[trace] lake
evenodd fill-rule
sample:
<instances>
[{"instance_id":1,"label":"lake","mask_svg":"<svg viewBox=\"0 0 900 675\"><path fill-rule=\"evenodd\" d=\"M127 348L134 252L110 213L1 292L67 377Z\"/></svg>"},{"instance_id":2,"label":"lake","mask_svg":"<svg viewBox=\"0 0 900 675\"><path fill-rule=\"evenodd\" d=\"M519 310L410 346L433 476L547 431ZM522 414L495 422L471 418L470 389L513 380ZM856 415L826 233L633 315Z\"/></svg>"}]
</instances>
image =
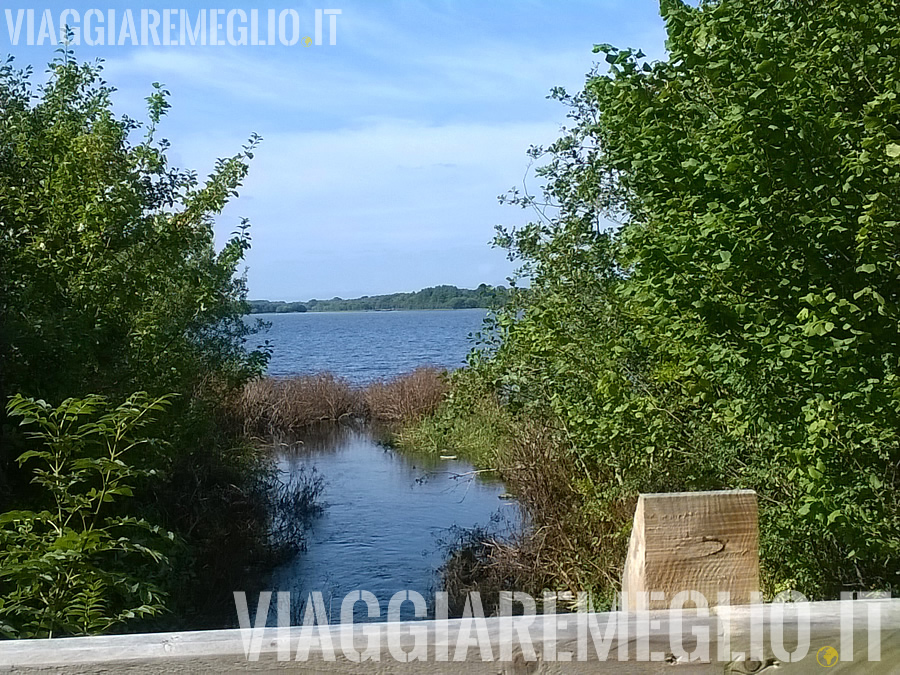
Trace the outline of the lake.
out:
<instances>
[{"instance_id":1,"label":"lake","mask_svg":"<svg viewBox=\"0 0 900 675\"><path fill-rule=\"evenodd\" d=\"M270 331L257 337L268 339L274 347L268 370L270 375L279 376L327 371L343 376L358 384L411 371L417 366L426 365L454 368L464 365L466 356L472 346L469 336L480 330L487 311L482 309L462 310L357 312L314 312L287 314L260 314L251 316L271 323Z\"/></svg>"},{"instance_id":2,"label":"lake","mask_svg":"<svg viewBox=\"0 0 900 675\"><path fill-rule=\"evenodd\" d=\"M269 586L273 590L292 592L292 622L301 620L301 604L313 590L321 592L331 620L338 620L342 598L352 591L363 590L373 593L380 604L384 621L389 600L397 591L413 590L421 593L431 607L434 590L440 590L438 572L447 551L442 541L453 538L454 528L486 527L499 532L516 527L521 517L515 502L503 499L504 485L472 475L472 466L462 461L393 450L380 444L372 428L336 425L296 436L275 446L276 459L285 474L315 468L325 481L324 510L309 526L307 549L273 571ZM327 370L359 384L403 373L425 364L451 368L462 366L472 345L468 335L480 329L485 310L453 310L441 311L353 312L255 315L273 324L266 336L275 346L268 373L281 376ZM355 621L368 621L363 602L355 604ZM409 618L410 603L404 603L404 618Z\"/></svg>"}]
</instances>

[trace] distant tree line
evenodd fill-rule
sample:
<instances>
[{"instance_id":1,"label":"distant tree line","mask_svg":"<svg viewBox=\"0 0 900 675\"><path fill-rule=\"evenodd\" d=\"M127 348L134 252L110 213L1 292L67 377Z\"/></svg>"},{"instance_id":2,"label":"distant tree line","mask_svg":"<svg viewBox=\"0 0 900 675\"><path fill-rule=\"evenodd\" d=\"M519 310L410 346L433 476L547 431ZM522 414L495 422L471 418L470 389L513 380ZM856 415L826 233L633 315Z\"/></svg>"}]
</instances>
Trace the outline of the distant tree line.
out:
<instances>
[{"instance_id":1,"label":"distant tree line","mask_svg":"<svg viewBox=\"0 0 900 675\"><path fill-rule=\"evenodd\" d=\"M444 285L426 288L416 292L361 297L353 299L344 299L337 297L327 300L312 299L307 302L294 302L255 300L249 302L252 314L265 313L291 313L311 311L346 311L442 309L498 308L505 305L509 297L509 289L503 286L493 286L482 284L475 289L464 289L449 285Z\"/></svg>"},{"instance_id":2,"label":"distant tree line","mask_svg":"<svg viewBox=\"0 0 900 675\"><path fill-rule=\"evenodd\" d=\"M298 302L270 301L266 300L258 300L254 301L250 301L251 314L264 313L300 313L307 312L309 308L304 303Z\"/></svg>"}]
</instances>

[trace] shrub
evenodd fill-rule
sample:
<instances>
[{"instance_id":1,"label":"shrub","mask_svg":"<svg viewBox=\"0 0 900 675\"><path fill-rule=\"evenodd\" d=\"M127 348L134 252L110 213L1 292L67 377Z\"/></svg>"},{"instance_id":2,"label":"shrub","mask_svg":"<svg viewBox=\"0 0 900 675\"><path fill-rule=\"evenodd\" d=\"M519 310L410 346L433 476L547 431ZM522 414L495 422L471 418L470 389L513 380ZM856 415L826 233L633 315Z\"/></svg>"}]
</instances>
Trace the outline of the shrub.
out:
<instances>
[{"instance_id":1,"label":"shrub","mask_svg":"<svg viewBox=\"0 0 900 675\"><path fill-rule=\"evenodd\" d=\"M41 511L11 510L0 515L0 631L7 637L40 637L104 632L128 621L161 613L164 599L156 583L165 567L165 552L175 537L146 521L129 515L124 503L131 499L136 481L144 472L136 466L139 454L153 451L153 442L139 434L168 403L168 397L152 399L138 392L116 407L100 396L66 400L56 409L42 401L16 396L8 403L9 415L20 418L33 448L19 455L17 462L33 475L32 482L41 489Z\"/></svg>"},{"instance_id":2,"label":"shrub","mask_svg":"<svg viewBox=\"0 0 900 675\"><path fill-rule=\"evenodd\" d=\"M572 120L557 143L531 151L545 185L541 197L511 195L520 206L539 205L542 218L518 230L500 230L497 241L519 260L530 290L498 313L495 336L500 343L488 361L475 361L511 413L548 421L561 432L559 452L574 455L572 483L582 482L598 516L609 522L593 550L622 550L631 518L618 508L640 492L750 487L760 494L762 583L770 594L791 587L813 598L834 598L842 590L894 589L900 579L900 392L898 203L900 196L900 33L898 0L867 3L865 12L845 1L719 0L692 6L678 0L663 0L669 56L652 64L638 51L598 44L610 72L591 72L583 90L573 95L558 87L551 94L567 106ZM591 564L587 547L581 565Z\"/></svg>"},{"instance_id":3,"label":"shrub","mask_svg":"<svg viewBox=\"0 0 900 675\"><path fill-rule=\"evenodd\" d=\"M168 559L172 567L164 580L171 606L189 596L229 561L242 562L239 555L221 555L222 533L230 530L248 550L265 545L248 539L265 531L266 504L248 502L261 498L266 466L230 427L217 425L222 403L247 380L264 369L267 350L247 348L253 325L244 322L246 287L238 268L250 244L248 224L242 220L223 247L216 249L213 223L241 186L259 138L254 135L236 154L218 160L208 177L169 164L167 143L156 131L169 106L167 90L155 83L149 95L147 122L114 114L111 89L102 79L101 63L79 63L63 48L39 82L10 58L0 65L0 320L0 400L16 394L57 403L100 395L117 401L140 389L153 398L175 391L165 416L148 434L166 440L163 453L133 452L128 461L139 489L132 500L121 495L116 504L118 517L147 518L177 532L186 545ZM13 460L28 448L19 429L5 423L5 409L0 410L0 510L11 524L23 512L42 514L41 492L30 481L29 461L20 467ZM101 593L112 617L121 604L116 587L107 583ZM95 574L116 569L122 551L98 557ZM181 606L178 618L166 614L166 620L197 619L197 606ZM66 574L64 567L53 572L51 556L42 559L49 577ZM31 532L45 538L47 525L32 521Z\"/></svg>"},{"instance_id":4,"label":"shrub","mask_svg":"<svg viewBox=\"0 0 900 675\"><path fill-rule=\"evenodd\" d=\"M11 59L0 66L0 219L5 224L0 233L0 313L3 398L16 392L55 401L95 393L122 397L135 390L182 395L172 406L190 406L192 391L211 375L229 384L241 383L265 365L265 351L248 351L244 341L254 329L242 320L247 310L245 281L237 271L250 244L248 224L243 221L221 250L215 250L213 221L241 186L259 137L255 137L235 156L218 160L212 173L202 183L195 172L172 167L166 157L167 141L157 139L156 128L169 109L168 92L157 83L148 99L148 123L113 114L110 88L101 78L101 64L77 63L66 50L49 66L47 84L34 85L30 71L17 71Z\"/></svg>"}]
</instances>

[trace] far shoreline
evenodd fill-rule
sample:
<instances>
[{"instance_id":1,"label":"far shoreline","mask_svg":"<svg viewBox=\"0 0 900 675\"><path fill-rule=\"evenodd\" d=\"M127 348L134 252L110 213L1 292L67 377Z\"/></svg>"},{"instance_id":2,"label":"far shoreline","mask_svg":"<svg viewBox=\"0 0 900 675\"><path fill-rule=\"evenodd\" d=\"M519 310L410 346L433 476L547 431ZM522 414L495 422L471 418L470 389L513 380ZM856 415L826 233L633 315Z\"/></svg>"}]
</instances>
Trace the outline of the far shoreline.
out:
<instances>
[{"instance_id":1,"label":"far shoreline","mask_svg":"<svg viewBox=\"0 0 900 675\"><path fill-rule=\"evenodd\" d=\"M411 309L402 308L400 309L375 309L317 310L278 312L251 312L244 316L279 316L291 314L343 314L366 313L389 313L412 312L448 312L480 310L485 312L492 311L496 311L496 308L484 307L467 307L463 308L433 308Z\"/></svg>"},{"instance_id":2,"label":"far shoreline","mask_svg":"<svg viewBox=\"0 0 900 675\"><path fill-rule=\"evenodd\" d=\"M312 299L305 301L286 301L282 300L248 299L249 314L368 311L406 311L460 309L482 309L499 308L505 306L510 300L511 289L504 286L492 286L483 283L474 289L461 288L451 285L445 285L429 287L413 292L405 292L348 298L337 296L327 299Z\"/></svg>"}]
</instances>

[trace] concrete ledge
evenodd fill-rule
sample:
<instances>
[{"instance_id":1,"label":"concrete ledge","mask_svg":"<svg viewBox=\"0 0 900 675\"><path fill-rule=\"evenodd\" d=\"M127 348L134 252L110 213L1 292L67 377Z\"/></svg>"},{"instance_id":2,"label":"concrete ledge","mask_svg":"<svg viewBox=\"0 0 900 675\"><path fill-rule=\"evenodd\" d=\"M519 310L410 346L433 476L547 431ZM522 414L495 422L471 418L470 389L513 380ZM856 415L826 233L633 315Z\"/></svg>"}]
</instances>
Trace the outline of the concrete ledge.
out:
<instances>
[{"instance_id":1,"label":"concrete ledge","mask_svg":"<svg viewBox=\"0 0 900 675\"><path fill-rule=\"evenodd\" d=\"M70 673L267 672L271 671L357 673L386 672L411 673L597 673L660 673L673 671L696 673L760 673L776 667L794 672L818 672L823 667L816 662L819 650L835 649L829 672L895 673L900 659L900 600L885 600L753 605L714 608L706 616L697 610L600 613L345 625L259 629L251 638L250 631L226 630L0 642L0 671ZM392 656L391 648L408 652L419 646L425 659L404 663ZM809 626L808 650L790 655L804 639L804 626ZM357 660L368 648L379 657L377 662ZM258 644L258 660L249 660L245 650ZM751 653L751 641L756 641L762 648ZM873 653L881 660L868 661ZM302 643L309 651L297 650Z\"/></svg>"}]
</instances>

